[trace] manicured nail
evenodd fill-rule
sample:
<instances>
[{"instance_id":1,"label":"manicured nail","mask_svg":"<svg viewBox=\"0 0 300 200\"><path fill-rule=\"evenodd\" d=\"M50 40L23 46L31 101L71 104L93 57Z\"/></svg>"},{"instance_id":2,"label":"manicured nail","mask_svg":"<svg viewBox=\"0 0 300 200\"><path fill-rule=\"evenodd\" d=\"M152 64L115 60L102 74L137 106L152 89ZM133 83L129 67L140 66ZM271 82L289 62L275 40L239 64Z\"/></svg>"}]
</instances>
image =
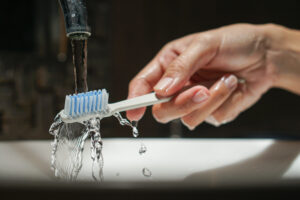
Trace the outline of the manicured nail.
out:
<instances>
[{"instance_id":1,"label":"manicured nail","mask_svg":"<svg viewBox=\"0 0 300 200\"><path fill-rule=\"evenodd\" d=\"M205 121L210 124L215 126L216 127L220 126L222 124L220 123L211 115L207 117Z\"/></svg>"},{"instance_id":2,"label":"manicured nail","mask_svg":"<svg viewBox=\"0 0 300 200\"><path fill-rule=\"evenodd\" d=\"M238 81L237 77L233 75L229 75L231 76L225 78L224 82L226 86L230 89L231 89L237 85Z\"/></svg>"},{"instance_id":3,"label":"manicured nail","mask_svg":"<svg viewBox=\"0 0 300 200\"><path fill-rule=\"evenodd\" d=\"M191 126L190 126L187 124L182 120L181 119L182 124L183 124L191 131L192 131L196 128Z\"/></svg>"},{"instance_id":4,"label":"manicured nail","mask_svg":"<svg viewBox=\"0 0 300 200\"><path fill-rule=\"evenodd\" d=\"M201 90L199 91L193 96L192 100L196 103L200 103L208 99L209 95L205 92Z\"/></svg>"},{"instance_id":5,"label":"manicured nail","mask_svg":"<svg viewBox=\"0 0 300 200\"><path fill-rule=\"evenodd\" d=\"M155 85L154 89L156 90L165 91L166 91L169 86L170 86L173 81L173 78L167 77L166 77L162 79Z\"/></svg>"}]
</instances>

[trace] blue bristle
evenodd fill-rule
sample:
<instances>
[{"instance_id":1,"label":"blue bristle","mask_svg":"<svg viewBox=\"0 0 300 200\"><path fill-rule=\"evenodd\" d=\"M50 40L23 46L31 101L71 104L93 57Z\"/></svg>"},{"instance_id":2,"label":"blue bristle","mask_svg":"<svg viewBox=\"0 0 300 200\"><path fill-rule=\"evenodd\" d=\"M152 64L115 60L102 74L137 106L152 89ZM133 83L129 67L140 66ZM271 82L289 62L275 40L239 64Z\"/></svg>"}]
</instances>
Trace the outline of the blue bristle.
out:
<instances>
[{"instance_id":1,"label":"blue bristle","mask_svg":"<svg viewBox=\"0 0 300 200\"><path fill-rule=\"evenodd\" d=\"M73 103L72 112L72 116L74 116L75 112L75 94L72 98L72 105Z\"/></svg>"},{"instance_id":2,"label":"blue bristle","mask_svg":"<svg viewBox=\"0 0 300 200\"><path fill-rule=\"evenodd\" d=\"M93 97L93 93L91 93L90 96L91 105L90 112L93 112L93 104L94 106Z\"/></svg>"},{"instance_id":3,"label":"blue bristle","mask_svg":"<svg viewBox=\"0 0 300 200\"><path fill-rule=\"evenodd\" d=\"M97 99L97 91L94 91L93 94L94 105L93 106L93 111L96 112L97 110L96 111Z\"/></svg>"},{"instance_id":4,"label":"blue bristle","mask_svg":"<svg viewBox=\"0 0 300 200\"><path fill-rule=\"evenodd\" d=\"M85 108L85 113L88 113L88 97L85 93L84 99L85 97L85 106L84 104Z\"/></svg>"},{"instance_id":5,"label":"blue bristle","mask_svg":"<svg viewBox=\"0 0 300 200\"><path fill-rule=\"evenodd\" d=\"M72 96L70 96L70 105L69 116L72 116L72 109L73 105L72 104Z\"/></svg>"},{"instance_id":6,"label":"blue bristle","mask_svg":"<svg viewBox=\"0 0 300 200\"><path fill-rule=\"evenodd\" d=\"M85 100L85 96L86 95L82 94L83 99L83 103L82 114L86 113L85 112L85 102L86 104Z\"/></svg>"},{"instance_id":7,"label":"blue bristle","mask_svg":"<svg viewBox=\"0 0 300 200\"><path fill-rule=\"evenodd\" d=\"M90 95L91 106L90 111L91 112L95 111L93 110L94 106L94 100L93 91Z\"/></svg>"},{"instance_id":8,"label":"blue bristle","mask_svg":"<svg viewBox=\"0 0 300 200\"><path fill-rule=\"evenodd\" d=\"M78 108L78 115L82 114L81 113L81 98L82 94L81 93L77 95L79 96L77 97L78 99L78 105L79 103Z\"/></svg>"},{"instance_id":9,"label":"blue bristle","mask_svg":"<svg viewBox=\"0 0 300 200\"><path fill-rule=\"evenodd\" d=\"M81 116L85 114L91 113L95 113L103 111L105 108L104 109L105 102L107 98L106 97L107 94L105 93L101 90L96 90L84 93L80 93L66 96L65 106L64 111L68 116L72 117L76 117ZM102 95L106 94L105 95L105 96Z\"/></svg>"},{"instance_id":10,"label":"blue bristle","mask_svg":"<svg viewBox=\"0 0 300 200\"><path fill-rule=\"evenodd\" d=\"M91 97L91 93L90 92L87 94L88 98L88 111L90 114L92 105Z\"/></svg>"},{"instance_id":11,"label":"blue bristle","mask_svg":"<svg viewBox=\"0 0 300 200\"><path fill-rule=\"evenodd\" d=\"M97 91L99 92L99 98L98 102L99 100L98 111L101 111L101 103L102 95L102 91L101 90Z\"/></svg>"},{"instance_id":12,"label":"blue bristle","mask_svg":"<svg viewBox=\"0 0 300 200\"><path fill-rule=\"evenodd\" d=\"M79 93L76 97L77 102L76 111L77 113L75 114L80 115L80 95Z\"/></svg>"},{"instance_id":13,"label":"blue bristle","mask_svg":"<svg viewBox=\"0 0 300 200\"><path fill-rule=\"evenodd\" d=\"M90 104L89 94L87 92L86 96L87 98L87 114L89 112L89 108Z\"/></svg>"},{"instance_id":14,"label":"blue bristle","mask_svg":"<svg viewBox=\"0 0 300 200\"><path fill-rule=\"evenodd\" d=\"M98 111L98 106L97 108L98 104L98 91L95 92L96 98L95 111Z\"/></svg>"},{"instance_id":15,"label":"blue bristle","mask_svg":"<svg viewBox=\"0 0 300 200\"><path fill-rule=\"evenodd\" d=\"M74 114L76 117L77 111L77 95L75 95L74 98Z\"/></svg>"},{"instance_id":16,"label":"blue bristle","mask_svg":"<svg viewBox=\"0 0 300 200\"><path fill-rule=\"evenodd\" d=\"M102 92L103 91L99 90L100 96L99 95L100 101L99 105L100 103L99 108L98 110L101 111L102 99Z\"/></svg>"},{"instance_id":17,"label":"blue bristle","mask_svg":"<svg viewBox=\"0 0 300 200\"><path fill-rule=\"evenodd\" d=\"M102 103L103 105L102 99L102 95L103 95L101 90L100 103L99 110L102 110Z\"/></svg>"}]
</instances>

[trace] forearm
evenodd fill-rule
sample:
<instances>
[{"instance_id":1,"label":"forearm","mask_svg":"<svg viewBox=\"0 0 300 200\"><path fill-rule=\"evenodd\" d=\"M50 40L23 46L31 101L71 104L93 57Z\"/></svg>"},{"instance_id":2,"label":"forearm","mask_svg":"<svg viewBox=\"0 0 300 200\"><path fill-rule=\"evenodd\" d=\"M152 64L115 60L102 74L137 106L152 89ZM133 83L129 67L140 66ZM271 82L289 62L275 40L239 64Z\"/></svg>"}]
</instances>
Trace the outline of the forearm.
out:
<instances>
[{"instance_id":1,"label":"forearm","mask_svg":"<svg viewBox=\"0 0 300 200\"><path fill-rule=\"evenodd\" d=\"M266 33L269 40L267 53L266 53L268 65L269 65L274 69L275 77L273 86L285 89L300 95L300 31L290 29L275 25L266 25Z\"/></svg>"}]
</instances>

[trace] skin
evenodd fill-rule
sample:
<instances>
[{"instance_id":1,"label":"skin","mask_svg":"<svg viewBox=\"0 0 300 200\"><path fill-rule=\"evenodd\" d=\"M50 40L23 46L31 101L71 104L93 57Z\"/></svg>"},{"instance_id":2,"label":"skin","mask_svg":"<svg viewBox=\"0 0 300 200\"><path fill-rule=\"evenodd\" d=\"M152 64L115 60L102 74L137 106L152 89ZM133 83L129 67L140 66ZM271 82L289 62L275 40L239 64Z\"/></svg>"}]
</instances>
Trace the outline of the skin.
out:
<instances>
[{"instance_id":1,"label":"skin","mask_svg":"<svg viewBox=\"0 0 300 200\"><path fill-rule=\"evenodd\" d=\"M178 118L189 128L193 129L204 121L217 126L233 120L242 112L257 102L263 94L273 87L283 88L300 95L300 32L280 26L271 24L262 25L240 24L235 24L216 29L189 35L166 44L160 51L132 80L129 85L128 99L155 91L159 98L175 96L170 102L154 105L152 109L153 116L158 122L165 123ZM135 109L127 112L127 117L133 121L140 120L146 108Z\"/></svg>"}]
</instances>

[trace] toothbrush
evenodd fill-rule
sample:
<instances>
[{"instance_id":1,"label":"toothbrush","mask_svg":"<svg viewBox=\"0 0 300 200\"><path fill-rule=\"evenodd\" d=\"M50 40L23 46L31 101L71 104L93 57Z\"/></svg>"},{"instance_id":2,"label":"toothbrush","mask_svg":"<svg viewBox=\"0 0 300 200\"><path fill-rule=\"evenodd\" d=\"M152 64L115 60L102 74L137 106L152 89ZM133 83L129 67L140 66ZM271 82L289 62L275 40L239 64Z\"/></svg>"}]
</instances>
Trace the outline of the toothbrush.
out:
<instances>
[{"instance_id":1,"label":"toothbrush","mask_svg":"<svg viewBox=\"0 0 300 200\"><path fill-rule=\"evenodd\" d=\"M148 106L153 105L158 103L162 103L170 101L172 97L160 99L157 98L155 92L151 93L141 96L126 100L121 101L114 103L109 104L108 99L109 95L105 89L101 89L103 90L92 91L84 93L80 93L66 96L65 101L64 109L59 113L61 118L63 122L68 123L72 123L77 122L82 123L92 118L99 117L103 118L104 117L108 117L115 114L115 113Z\"/></svg>"}]
</instances>

